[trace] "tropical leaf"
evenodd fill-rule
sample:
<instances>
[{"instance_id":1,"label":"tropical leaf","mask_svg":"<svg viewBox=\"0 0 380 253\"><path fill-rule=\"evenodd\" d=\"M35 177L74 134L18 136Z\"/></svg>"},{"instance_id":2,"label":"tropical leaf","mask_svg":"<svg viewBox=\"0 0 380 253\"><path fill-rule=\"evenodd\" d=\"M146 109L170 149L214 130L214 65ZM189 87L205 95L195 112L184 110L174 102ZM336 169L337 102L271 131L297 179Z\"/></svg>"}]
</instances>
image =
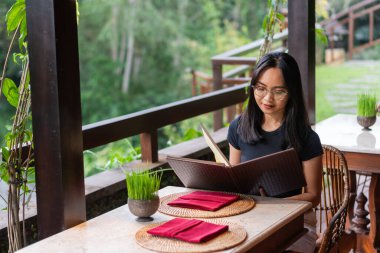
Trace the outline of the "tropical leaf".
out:
<instances>
[{"instance_id":1,"label":"tropical leaf","mask_svg":"<svg viewBox=\"0 0 380 253\"><path fill-rule=\"evenodd\" d=\"M9 33L15 30L19 25L26 17L25 4L25 0L18 0L9 10L6 15L7 26L7 30Z\"/></svg>"},{"instance_id":2,"label":"tropical leaf","mask_svg":"<svg viewBox=\"0 0 380 253\"><path fill-rule=\"evenodd\" d=\"M18 102L19 98L19 92L17 87L13 81L12 79L6 78L5 77L3 84L3 85L2 91L7 100L12 106L17 107Z\"/></svg>"},{"instance_id":3,"label":"tropical leaf","mask_svg":"<svg viewBox=\"0 0 380 253\"><path fill-rule=\"evenodd\" d=\"M21 52L24 45L26 49L25 39L27 35L27 29L26 22L26 18L23 18L21 23L20 30L19 43L19 48Z\"/></svg>"},{"instance_id":4,"label":"tropical leaf","mask_svg":"<svg viewBox=\"0 0 380 253\"><path fill-rule=\"evenodd\" d=\"M7 161L9 157L10 153L8 149L9 148L4 147L3 146L1 150L2 152L2 159L5 161Z\"/></svg>"}]
</instances>

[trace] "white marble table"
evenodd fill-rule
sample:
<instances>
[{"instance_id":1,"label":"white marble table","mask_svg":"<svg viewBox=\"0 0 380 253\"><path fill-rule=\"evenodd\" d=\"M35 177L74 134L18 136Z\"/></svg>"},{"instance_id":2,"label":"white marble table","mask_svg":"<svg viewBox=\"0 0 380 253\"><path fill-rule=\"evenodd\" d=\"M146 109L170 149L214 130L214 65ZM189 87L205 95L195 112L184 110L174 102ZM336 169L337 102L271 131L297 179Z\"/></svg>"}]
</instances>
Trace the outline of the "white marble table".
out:
<instances>
[{"instance_id":1,"label":"white marble table","mask_svg":"<svg viewBox=\"0 0 380 253\"><path fill-rule=\"evenodd\" d=\"M316 124L315 129L319 136L322 143L332 145L345 152L363 153L370 154L380 154L380 117L374 125L370 127L370 131L363 130L363 128L357 122L356 115L342 114L338 114Z\"/></svg>"},{"instance_id":2,"label":"white marble table","mask_svg":"<svg viewBox=\"0 0 380 253\"><path fill-rule=\"evenodd\" d=\"M31 245L19 251L20 253L37 252L68 252L72 253L79 252L153 252L143 248L136 243L135 238L135 233L142 227L150 223L140 223L136 221L134 216L129 212L127 204L109 212ZM224 219L244 226L249 237L241 244L233 248L222 252L245 252L252 249L256 252L274 252L283 249L303 233L303 214L312 207L310 202L298 201L260 197L255 197L256 205L252 210L246 213L230 217ZM170 187L160 190L159 194L161 197L173 193L187 191L188 189L180 187ZM151 222L160 222L174 218L158 212L153 215L154 220Z\"/></svg>"},{"instance_id":3,"label":"white marble table","mask_svg":"<svg viewBox=\"0 0 380 253\"><path fill-rule=\"evenodd\" d=\"M316 124L315 129L321 139L321 143L331 145L337 148L343 152L347 161L350 172L362 172L371 173L371 182L369 188L369 197L368 195L370 218L371 216L369 239L373 247L370 252L380 252L380 198L377 196L380 196L380 119L378 116L376 123L370 127L370 131L364 130L357 122L356 115L338 114ZM350 176L355 180L351 180L351 188L356 190L355 177Z\"/></svg>"}]
</instances>

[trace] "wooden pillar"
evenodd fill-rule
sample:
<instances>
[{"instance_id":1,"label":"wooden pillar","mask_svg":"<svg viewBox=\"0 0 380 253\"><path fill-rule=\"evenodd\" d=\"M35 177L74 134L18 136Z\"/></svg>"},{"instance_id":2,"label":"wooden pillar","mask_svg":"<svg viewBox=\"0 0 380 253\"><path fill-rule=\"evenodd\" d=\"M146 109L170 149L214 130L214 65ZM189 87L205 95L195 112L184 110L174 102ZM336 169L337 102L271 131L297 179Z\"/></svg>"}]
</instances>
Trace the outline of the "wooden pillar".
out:
<instances>
[{"instance_id":1,"label":"wooden pillar","mask_svg":"<svg viewBox=\"0 0 380 253\"><path fill-rule=\"evenodd\" d=\"M35 151L36 183L38 222L38 233L40 239L44 238L85 221L86 217L84 185L83 151L79 69L77 28L76 17L76 2L72 0L27 0L26 5L28 32L28 44L30 60L30 72L32 103L33 126Z\"/></svg>"},{"instance_id":2,"label":"wooden pillar","mask_svg":"<svg viewBox=\"0 0 380 253\"><path fill-rule=\"evenodd\" d=\"M315 0L290 0L288 3L288 9L289 29L288 44L289 52L296 60L300 69L305 101L309 117L311 124L315 124L316 119L315 118Z\"/></svg>"}]
</instances>

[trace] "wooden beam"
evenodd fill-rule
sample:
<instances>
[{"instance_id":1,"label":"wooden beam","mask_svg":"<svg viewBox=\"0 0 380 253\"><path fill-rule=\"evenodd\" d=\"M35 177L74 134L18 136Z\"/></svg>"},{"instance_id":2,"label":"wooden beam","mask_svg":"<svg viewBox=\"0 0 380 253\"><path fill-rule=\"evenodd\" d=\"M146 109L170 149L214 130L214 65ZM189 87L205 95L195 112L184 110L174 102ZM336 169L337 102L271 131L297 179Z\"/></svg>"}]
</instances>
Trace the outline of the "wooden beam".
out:
<instances>
[{"instance_id":1,"label":"wooden beam","mask_svg":"<svg viewBox=\"0 0 380 253\"><path fill-rule=\"evenodd\" d=\"M289 16L288 14L289 24L289 30L288 43L289 52L296 60L300 69L306 106L311 124L315 124L315 49L315 0L292 0L288 2Z\"/></svg>"},{"instance_id":2,"label":"wooden beam","mask_svg":"<svg viewBox=\"0 0 380 253\"><path fill-rule=\"evenodd\" d=\"M78 46L76 16L76 4L74 0L27 0L26 5L28 32L28 43L30 62L30 74L32 97L32 107L35 153L38 224L39 239L47 237L84 221L86 216L84 186L83 153L79 70Z\"/></svg>"}]
</instances>

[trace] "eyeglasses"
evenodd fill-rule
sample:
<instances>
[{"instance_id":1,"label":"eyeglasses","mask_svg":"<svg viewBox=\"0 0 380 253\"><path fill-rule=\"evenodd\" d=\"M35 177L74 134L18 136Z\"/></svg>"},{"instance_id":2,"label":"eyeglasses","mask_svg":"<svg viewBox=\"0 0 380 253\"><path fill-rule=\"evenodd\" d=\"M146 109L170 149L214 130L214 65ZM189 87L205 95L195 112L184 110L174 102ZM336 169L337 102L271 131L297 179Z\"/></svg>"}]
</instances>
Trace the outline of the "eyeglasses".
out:
<instances>
[{"instance_id":1,"label":"eyeglasses","mask_svg":"<svg viewBox=\"0 0 380 253\"><path fill-rule=\"evenodd\" d=\"M269 90L262 86L252 86L253 90L254 90L254 94L261 98L265 97L268 93L269 92L272 94L275 100L282 100L288 95L288 91L287 91L284 89L280 88L276 88L272 90Z\"/></svg>"}]
</instances>

